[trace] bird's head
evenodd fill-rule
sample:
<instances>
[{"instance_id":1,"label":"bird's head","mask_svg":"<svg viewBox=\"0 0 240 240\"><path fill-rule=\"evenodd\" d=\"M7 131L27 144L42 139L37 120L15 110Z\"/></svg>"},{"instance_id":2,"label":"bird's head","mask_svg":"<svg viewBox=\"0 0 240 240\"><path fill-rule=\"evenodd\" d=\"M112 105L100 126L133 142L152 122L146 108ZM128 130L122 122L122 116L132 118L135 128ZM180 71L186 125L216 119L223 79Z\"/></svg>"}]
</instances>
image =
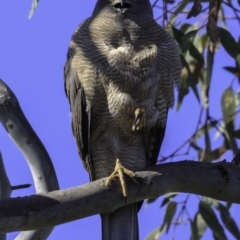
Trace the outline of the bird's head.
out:
<instances>
[{"instance_id":1,"label":"bird's head","mask_svg":"<svg viewBox=\"0 0 240 240\"><path fill-rule=\"evenodd\" d=\"M151 14L152 16L152 9L149 0L98 0L96 4L95 8L93 12L93 15L97 14L103 11L106 13L114 14L119 15L130 15L134 14L141 15Z\"/></svg>"}]
</instances>

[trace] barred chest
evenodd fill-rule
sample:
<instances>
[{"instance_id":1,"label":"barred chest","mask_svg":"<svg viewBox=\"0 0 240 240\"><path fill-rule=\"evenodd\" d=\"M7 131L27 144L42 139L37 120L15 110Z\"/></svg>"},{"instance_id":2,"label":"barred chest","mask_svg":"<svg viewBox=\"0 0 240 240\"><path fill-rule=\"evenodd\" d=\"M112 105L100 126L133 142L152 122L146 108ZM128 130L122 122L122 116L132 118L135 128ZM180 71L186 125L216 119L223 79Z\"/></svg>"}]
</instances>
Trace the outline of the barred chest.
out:
<instances>
[{"instance_id":1,"label":"barred chest","mask_svg":"<svg viewBox=\"0 0 240 240\"><path fill-rule=\"evenodd\" d=\"M128 77L125 72L124 74L119 74L117 79L113 81L109 81L107 89L106 88L108 105L109 112L112 118L117 125L123 128L132 129L134 128L133 124L140 113L142 119L140 124L144 128L151 128L158 118L158 111L156 107L156 100L158 89L157 78L157 74L153 74L145 77L144 81L139 77ZM135 80L132 79L135 78Z\"/></svg>"}]
</instances>

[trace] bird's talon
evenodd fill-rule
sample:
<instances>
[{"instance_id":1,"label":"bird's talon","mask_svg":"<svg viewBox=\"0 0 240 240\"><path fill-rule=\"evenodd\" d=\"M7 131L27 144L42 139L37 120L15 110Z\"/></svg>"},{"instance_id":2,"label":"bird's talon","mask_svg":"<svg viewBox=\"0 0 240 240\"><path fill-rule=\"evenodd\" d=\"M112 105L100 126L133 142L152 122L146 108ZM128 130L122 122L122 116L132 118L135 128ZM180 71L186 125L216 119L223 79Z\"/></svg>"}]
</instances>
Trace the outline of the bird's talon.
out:
<instances>
[{"instance_id":1,"label":"bird's talon","mask_svg":"<svg viewBox=\"0 0 240 240\"><path fill-rule=\"evenodd\" d=\"M123 196L126 198L127 198L127 186L125 182L124 175L124 174L129 176L131 178L137 183L136 178L135 180L136 174L134 172L127 169L122 165L119 159L117 159L115 168L113 172L108 178L106 181L106 185L108 185L109 186L115 177L118 177L120 181L122 189Z\"/></svg>"},{"instance_id":2,"label":"bird's talon","mask_svg":"<svg viewBox=\"0 0 240 240\"><path fill-rule=\"evenodd\" d=\"M145 110L141 108L137 108L134 112L135 117L134 122L132 128L133 133L135 131L140 131L143 127L145 124L146 117L145 116Z\"/></svg>"}]
</instances>

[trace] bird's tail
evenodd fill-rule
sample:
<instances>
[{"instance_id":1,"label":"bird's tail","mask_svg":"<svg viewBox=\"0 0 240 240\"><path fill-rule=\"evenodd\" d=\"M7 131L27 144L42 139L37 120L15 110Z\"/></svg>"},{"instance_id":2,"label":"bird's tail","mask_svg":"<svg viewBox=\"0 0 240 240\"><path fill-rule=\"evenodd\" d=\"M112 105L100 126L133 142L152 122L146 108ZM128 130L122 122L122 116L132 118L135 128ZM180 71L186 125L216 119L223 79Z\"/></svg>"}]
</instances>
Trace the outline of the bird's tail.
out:
<instances>
[{"instance_id":1,"label":"bird's tail","mask_svg":"<svg viewBox=\"0 0 240 240\"><path fill-rule=\"evenodd\" d=\"M138 203L134 203L120 208L113 212L108 214L101 214L102 222L102 240L138 240L139 238L138 225L138 216L137 216L139 208Z\"/></svg>"}]
</instances>

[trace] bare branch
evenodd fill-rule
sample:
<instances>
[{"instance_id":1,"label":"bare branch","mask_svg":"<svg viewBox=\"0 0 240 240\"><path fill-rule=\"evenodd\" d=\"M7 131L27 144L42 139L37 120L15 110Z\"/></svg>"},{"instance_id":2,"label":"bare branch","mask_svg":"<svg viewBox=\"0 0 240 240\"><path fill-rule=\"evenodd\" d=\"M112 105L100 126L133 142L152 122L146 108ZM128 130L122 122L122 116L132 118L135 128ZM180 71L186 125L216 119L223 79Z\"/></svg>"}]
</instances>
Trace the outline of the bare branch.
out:
<instances>
[{"instance_id":1,"label":"bare branch","mask_svg":"<svg viewBox=\"0 0 240 240\"><path fill-rule=\"evenodd\" d=\"M125 199L122 195L119 181L115 181L109 190L105 183L106 179L101 179L90 183L73 188L35 195L27 197L7 199L0 201L0 232L8 232L20 230L26 230L49 227L89 216L96 214L110 212L126 204ZM163 164L148 168L144 171L136 172L137 176L140 180L141 184L132 183L128 184L128 204L145 199L157 197L170 192L184 192L197 194L225 201L236 203L240 203L240 193L238 190L240 182L240 167L225 162L217 163L209 163L189 161Z\"/></svg>"},{"instance_id":2,"label":"bare branch","mask_svg":"<svg viewBox=\"0 0 240 240\"><path fill-rule=\"evenodd\" d=\"M12 191L14 190L25 189L23 188L28 188L33 185L29 184L20 184L22 185L11 186Z\"/></svg>"},{"instance_id":3,"label":"bare branch","mask_svg":"<svg viewBox=\"0 0 240 240\"><path fill-rule=\"evenodd\" d=\"M54 168L51 160L44 146L36 134L27 120L20 106L16 97L9 87L0 79L0 120L5 129L9 135L21 151L25 157L30 168L34 181L35 187L37 192L44 192L51 191L59 189L58 183ZM36 239L40 237L44 240L51 232L53 228L47 229L30 232L20 233L16 239L17 240L27 240Z\"/></svg>"},{"instance_id":4,"label":"bare branch","mask_svg":"<svg viewBox=\"0 0 240 240\"><path fill-rule=\"evenodd\" d=\"M0 199L9 198L11 195L11 190L12 192L10 182L7 176L3 161L1 152L0 154Z\"/></svg>"},{"instance_id":5,"label":"bare branch","mask_svg":"<svg viewBox=\"0 0 240 240\"><path fill-rule=\"evenodd\" d=\"M1 153L0 154L0 199L9 198L11 195L12 190L11 187L10 182L7 176L4 165ZM6 240L6 234L0 234L0 240Z\"/></svg>"}]
</instances>

